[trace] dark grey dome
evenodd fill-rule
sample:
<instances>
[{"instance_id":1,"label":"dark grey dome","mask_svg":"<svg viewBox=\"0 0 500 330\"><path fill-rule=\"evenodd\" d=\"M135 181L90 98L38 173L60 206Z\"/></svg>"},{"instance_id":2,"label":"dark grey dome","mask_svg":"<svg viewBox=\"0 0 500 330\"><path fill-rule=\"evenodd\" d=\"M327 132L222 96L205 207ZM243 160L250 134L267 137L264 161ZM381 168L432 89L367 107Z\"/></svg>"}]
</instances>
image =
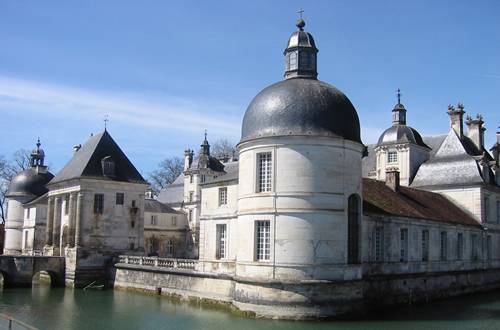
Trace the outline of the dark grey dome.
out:
<instances>
[{"instance_id":1,"label":"dark grey dome","mask_svg":"<svg viewBox=\"0 0 500 330\"><path fill-rule=\"evenodd\" d=\"M288 49L296 47L309 47L317 50L313 36L310 33L301 30L293 32L288 41L287 48Z\"/></svg>"},{"instance_id":2,"label":"dark grey dome","mask_svg":"<svg viewBox=\"0 0 500 330\"><path fill-rule=\"evenodd\" d=\"M295 78L281 81L270 86L261 91L252 101L246 111L243 121L241 142L256 138L272 136L288 135L336 136L361 143L360 134L360 126L358 116L354 107L350 101L341 91L330 85L315 79Z\"/></svg>"},{"instance_id":3,"label":"dark grey dome","mask_svg":"<svg viewBox=\"0 0 500 330\"><path fill-rule=\"evenodd\" d=\"M6 197L31 197L35 198L45 194L48 190L45 185L55 176L47 171L42 170L38 171L36 167L30 167L29 169L22 171L15 176L12 180L6 195Z\"/></svg>"},{"instance_id":4,"label":"dark grey dome","mask_svg":"<svg viewBox=\"0 0 500 330\"><path fill-rule=\"evenodd\" d=\"M406 125L397 124L392 126L384 131L380 137L377 145L389 144L402 143L412 143L426 148L430 148L424 143L420 134L414 129Z\"/></svg>"}]
</instances>

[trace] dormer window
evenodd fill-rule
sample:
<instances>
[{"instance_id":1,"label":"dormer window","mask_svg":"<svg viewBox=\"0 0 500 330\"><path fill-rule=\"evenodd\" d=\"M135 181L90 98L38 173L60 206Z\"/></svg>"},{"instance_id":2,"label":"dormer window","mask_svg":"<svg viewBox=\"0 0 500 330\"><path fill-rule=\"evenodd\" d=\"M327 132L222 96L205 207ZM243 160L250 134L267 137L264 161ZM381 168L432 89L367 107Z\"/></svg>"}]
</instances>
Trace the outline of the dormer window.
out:
<instances>
[{"instance_id":1,"label":"dormer window","mask_svg":"<svg viewBox=\"0 0 500 330\"><path fill-rule=\"evenodd\" d=\"M112 178L115 177L115 163L111 157L112 156L106 156L108 157L104 157L101 161L102 168L102 172L104 176Z\"/></svg>"}]
</instances>

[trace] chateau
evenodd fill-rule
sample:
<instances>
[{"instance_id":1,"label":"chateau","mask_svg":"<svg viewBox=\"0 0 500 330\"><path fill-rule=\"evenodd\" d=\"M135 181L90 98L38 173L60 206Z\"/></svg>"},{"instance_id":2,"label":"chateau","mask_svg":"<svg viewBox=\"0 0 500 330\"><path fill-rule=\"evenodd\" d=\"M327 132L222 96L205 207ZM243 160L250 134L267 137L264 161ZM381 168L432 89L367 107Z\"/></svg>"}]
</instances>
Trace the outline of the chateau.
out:
<instances>
[{"instance_id":1,"label":"chateau","mask_svg":"<svg viewBox=\"0 0 500 330\"><path fill-rule=\"evenodd\" d=\"M215 301L259 317L294 319L308 319L341 316L391 304L412 302L500 287L500 175L499 162L500 132L494 146L489 150L484 144L484 123L480 115L464 119L464 105L449 106L450 130L445 135L424 137L407 124L406 109L399 97L392 111L392 125L381 134L376 145L365 146L361 141L358 114L347 96L331 85L317 79L318 50L312 35L304 30L305 22L300 19L286 46L284 79L263 89L250 103L245 113L236 157L219 159L212 156L206 134L199 152L184 151L184 172L154 200L146 197L147 183L106 131L91 137L56 176L52 176L43 164L44 154L39 145L32 153L32 167L15 178L10 186L5 254L29 254L35 250L46 256L65 256L66 284L80 286L112 269L114 287L149 291L168 296ZM164 226L156 229L160 218Z\"/></svg>"}]
</instances>

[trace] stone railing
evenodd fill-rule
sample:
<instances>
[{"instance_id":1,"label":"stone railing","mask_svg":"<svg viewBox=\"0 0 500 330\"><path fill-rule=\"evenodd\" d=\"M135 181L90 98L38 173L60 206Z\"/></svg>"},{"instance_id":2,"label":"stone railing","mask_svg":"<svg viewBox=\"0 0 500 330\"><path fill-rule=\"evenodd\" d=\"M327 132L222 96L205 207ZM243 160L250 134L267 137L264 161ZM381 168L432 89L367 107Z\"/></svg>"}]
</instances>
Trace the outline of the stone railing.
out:
<instances>
[{"instance_id":1,"label":"stone railing","mask_svg":"<svg viewBox=\"0 0 500 330\"><path fill-rule=\"evenodd\" d=\"M119 258L119 263L134 265L139 265L160 268L187 269L185 270L196 270L198 265L198 260L190 259L184 259L166 258L154 257L134 256L120 255Z\"/></svg>"}]
</instances>

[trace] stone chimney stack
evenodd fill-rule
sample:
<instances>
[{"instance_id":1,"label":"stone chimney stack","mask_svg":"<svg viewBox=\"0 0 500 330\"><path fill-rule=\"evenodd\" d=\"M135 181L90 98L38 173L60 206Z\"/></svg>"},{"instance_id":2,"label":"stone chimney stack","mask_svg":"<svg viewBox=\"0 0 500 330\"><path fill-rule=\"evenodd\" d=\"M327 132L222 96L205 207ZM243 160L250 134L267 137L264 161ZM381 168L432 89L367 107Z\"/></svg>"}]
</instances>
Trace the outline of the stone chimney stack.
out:
<instances>
[{"instance_id":1,"label":"stone chimney stack","mask_svg":"<svg viewBox=\"0 0 500 330\"><path fill-rule=\"evenodd\" d=\"M400 187L400 173L398 168L394 167L390 167L386 169L386 185L394 191L396 192L399 191Z\"/></svg>"},{"instance_id":2,"label":"stone chimney stack","mask_svg":"<svg viewBox=\"0 0 500 330\"><path fill-rule=\"evenodd\" d=\"M484 147L484 131L486 130L483 126L484 122L481 114L477 114L475 118L467 117L466 123L468 127L468 131L467 135L475 145L482 154Z\"/></svg>"},{"instance_id":3,"label":"stone chimney stack","mask_svg":"<svg viewBox=\"0 0 500 330\"><path fill-rule=\"evenodd\" d=\"M447 113L450 115L451 126L457 134L461 140L463 136L463 116L465 112L464 107L462 103L458 103L456 110L454 106L450 105L449 104Z\"/></svg>"},{"instance_id":4,"label":"stone chimney stack","mask_svg":"<svg viewBox=\"0 0 500 330\"><path fill-rule=\"evenodd\" d=\"M496 132L497 141L491 149L495 163L496 167L500 166L499 161L500 163L500 130L497 133ZM499 130L500 128L499 126Z\"/></svg>"},{"instance_id":5,"label":"stone chimney stack","mask_svg":"<svg viewBox=\"0 0 500 330\"><path fill-rule=\"evenodd\" d=\"M193 158L193 151L189 149L186 149L184 155L184 171L188 170L192 162Z\"/></svg>"}]
</instances>

